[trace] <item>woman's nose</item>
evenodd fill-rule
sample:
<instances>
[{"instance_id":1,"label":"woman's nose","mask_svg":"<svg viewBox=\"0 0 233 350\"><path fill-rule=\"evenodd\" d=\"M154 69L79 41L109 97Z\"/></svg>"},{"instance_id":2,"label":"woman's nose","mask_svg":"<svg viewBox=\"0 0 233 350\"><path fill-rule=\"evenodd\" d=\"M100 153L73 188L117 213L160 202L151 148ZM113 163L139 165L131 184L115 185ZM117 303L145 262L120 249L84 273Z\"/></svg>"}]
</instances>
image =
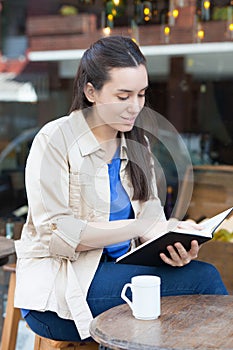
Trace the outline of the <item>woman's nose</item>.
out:
<instances>
[{"instance_id":1,"label":"woman's nose","mask_svg":"<svg viewBox=\"0 0 233 350\"><path fill-rule=\"evenodd\" d=\"M142 107L138 98L132 98L129 103L128 108L128 112L133 113L138 113L141 109Z\"/></svg>"}]
</instances>

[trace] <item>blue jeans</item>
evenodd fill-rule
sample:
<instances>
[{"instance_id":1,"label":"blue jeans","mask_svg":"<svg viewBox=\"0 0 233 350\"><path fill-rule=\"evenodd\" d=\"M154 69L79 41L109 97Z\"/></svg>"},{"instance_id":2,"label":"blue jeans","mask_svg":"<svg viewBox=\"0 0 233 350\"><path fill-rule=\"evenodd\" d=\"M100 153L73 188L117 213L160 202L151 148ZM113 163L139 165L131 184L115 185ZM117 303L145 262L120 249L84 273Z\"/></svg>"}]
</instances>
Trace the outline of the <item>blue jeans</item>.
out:
<instances>
[{"instance_id":1,"label":"blue jeans","mask_svg":"<svg viewBox=\"0 0 233 350\"><path fill-rule=\"evenodd\" d=\"M114 262L101 262L97 270L88 292L87 301L94 317L103 312L113 307L124 303L120 296L124 284L129 282L133 276L140 275L157 275L161 277L161 296L199 294L221 294L226 295L228 293L222 281L219 273L213 265L198 261L193 261L184 267L172 267L168 265L164 265L160 267L153 267L115 264ZM72 320L66 320L58 317L56 313L48 311L44 312L30 311L25 318L27 323L34 332L47 338L58 340L64 340L81 341L76 327Z\"/></svg>"}]
</instances>

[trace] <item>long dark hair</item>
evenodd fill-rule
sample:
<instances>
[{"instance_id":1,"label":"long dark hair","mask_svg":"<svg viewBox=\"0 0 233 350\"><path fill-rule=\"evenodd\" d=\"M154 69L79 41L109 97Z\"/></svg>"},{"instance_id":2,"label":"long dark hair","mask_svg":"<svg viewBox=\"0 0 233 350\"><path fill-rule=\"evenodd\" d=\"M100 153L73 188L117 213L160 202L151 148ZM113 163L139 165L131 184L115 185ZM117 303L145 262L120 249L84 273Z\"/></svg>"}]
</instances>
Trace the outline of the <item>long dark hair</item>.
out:
<instances>
[{"instance_id":1,"label":"long dark hair","mask_svg":"<svg viewBox=\"0 0 233 350\"><path fill-rule=\"evenodd\" d=\"M84 88L89 81L95 89L100 90L106 82L110 80L109 71L113 68L119 68L134 67L140 65L146 66L146 59L135 42L131 38L123 36L108 36L100 39L90 46L84 53L81 59L77 73L74 81L73 100L71 105L70 112L77 110L81 110L92 106L92 103L88 101L84 93ZM152 194L151 171L150 155L147 142L142 128L134 126L132 130L124 133L128 147L127 148L129 161L126 169L131 179L134 190L133 199L144 201L148 200Z\"/></svg>"}]
</instances>

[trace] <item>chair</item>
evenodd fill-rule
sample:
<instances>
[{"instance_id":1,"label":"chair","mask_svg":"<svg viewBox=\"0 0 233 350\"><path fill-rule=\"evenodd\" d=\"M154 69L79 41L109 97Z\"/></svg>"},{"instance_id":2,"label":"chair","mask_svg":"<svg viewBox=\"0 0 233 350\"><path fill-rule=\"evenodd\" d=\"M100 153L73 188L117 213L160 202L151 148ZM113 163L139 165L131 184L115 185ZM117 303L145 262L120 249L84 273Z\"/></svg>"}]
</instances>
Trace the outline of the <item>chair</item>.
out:
<instances>
[{"instance_id":1,"label":"chair","mask_svg":"<svg viewBox=\"0 0 233 350\"><path fill-rule=\"evenodd\" d=\"M7 304L6 311L6 316L4 321L1 342L0 350L15 350L19 322L21 318L21 314L20 309L14 307L14 296L16 280L16 276L15 272L16 268L14 264L3 266L4 271L10 272L10 278L9 283ZM78 342L60 341L56 341L49 339L38 336L40 335L35 334L34 350L81 350L91 350L98 349L98 344L95 342L86 342L82 341Z\"/></svg>"},{"instance_id":2,"label":"chair","mask_svg":"<svg viewBox=\"0 0 233 350\"><path fill-rule=\"evenodd\" d=\"M35 335L35 337L34 350L59 350L57 349L66 350L81 350L79 349L86 350L91 350L98 349L98 344L94 342L82 342L84 341L78 342L58 341L56 341L49 339L41 337L42 336Z\"/></svg>"},{"instance_id":3,"label":"chair","mask_svg":"<svg viewBox=\"0 0 233 350\"><path fill-rule=\"evenodd\" d=\"M19 309L18 308L14 308L14 296L16 280L15 271L15 265L13 264L11 265L4 265L3 267L4 271L6 271L11 272L10 277L8 291L8 296L6 310L6 316L4 321L2 334L1 341L1 350L15 350L19 322L21 318L21 314Z\"/></svg>"}]
</instances>

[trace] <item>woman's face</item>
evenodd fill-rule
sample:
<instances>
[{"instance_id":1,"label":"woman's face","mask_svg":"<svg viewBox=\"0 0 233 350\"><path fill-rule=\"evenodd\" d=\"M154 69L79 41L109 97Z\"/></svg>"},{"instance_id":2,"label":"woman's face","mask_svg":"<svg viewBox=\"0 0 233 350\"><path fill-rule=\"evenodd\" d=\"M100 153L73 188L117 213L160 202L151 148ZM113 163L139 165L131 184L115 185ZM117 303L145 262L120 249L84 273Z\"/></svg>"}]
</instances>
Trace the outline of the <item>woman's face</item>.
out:
<instances>
[{"instance_id":1,"label":"woman's face","mask_svg":"<svg viewBox=\"0 0 233 350\"><path fill-rule=\"evenodd\" d=\"M120 131L123 132L129 131L133 128L135 121L145 102L145 93L148 86L148 76L146 68L143 64L136 67L118 68L114 68L109 71L110 80L104 84L101 90L97 90L90 84L88 83L85 91L87 98L92 94L92 101L94 105L92 117L95 125L102 126L110 132L116 132Z\"/></svg>"}]
</instances>

